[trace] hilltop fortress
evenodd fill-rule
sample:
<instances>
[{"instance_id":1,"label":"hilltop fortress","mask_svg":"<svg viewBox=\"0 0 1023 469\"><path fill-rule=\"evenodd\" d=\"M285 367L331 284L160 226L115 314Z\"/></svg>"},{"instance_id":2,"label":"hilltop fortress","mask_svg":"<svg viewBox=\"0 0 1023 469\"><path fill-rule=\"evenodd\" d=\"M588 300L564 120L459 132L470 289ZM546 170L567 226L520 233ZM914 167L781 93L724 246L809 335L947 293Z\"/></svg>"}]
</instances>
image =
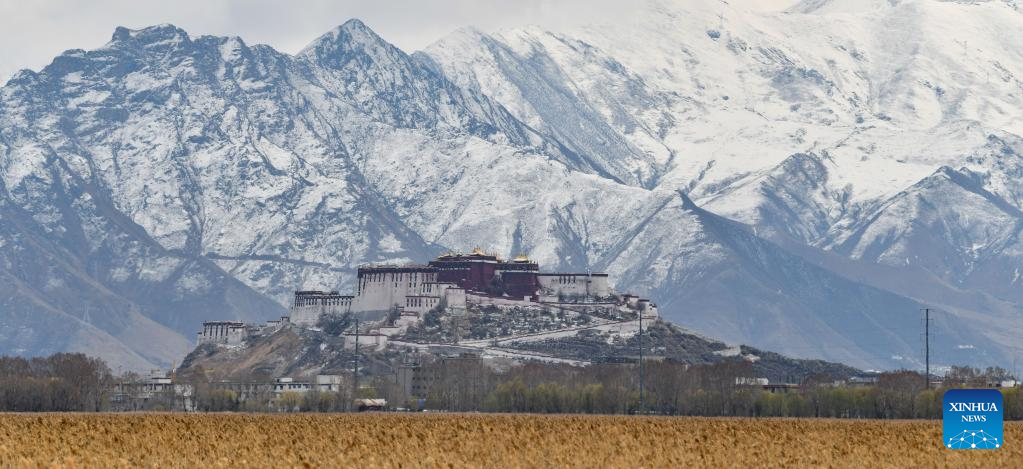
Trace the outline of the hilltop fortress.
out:
<instances>
[{"instance_id":1,"label":"hilltop fortress","mask_svg":"<svg viewBox=\"0 0 1023 469\"><path fill-rule=\"evenodd\" d=\"M477 248L468 253L447 253L426 264L386 265L368 265L358 267L355 295L343 295L336 291L296 291L289 316L267 323L266 327L275 327L288 322L304 327L314 326L322 315L351 312L370 317L397 317L392 324L385 324L372 334L384 337L403 333L409 326L419 323L427 312L434 309L446 309L456 313L466 311L469 305L525 306L536 305L555 306L568 304L607 309L624 308L648 316L657 317L656 304L631 294L617 294L610 288L607 273L542 273L538 263L522 255L508 261ZM204 323L204 328L198 335L198 343L239 344L250 331L262 328L218 321ZM377 345L383 345L383 339L376 339Z\"/></svg>"}]
</instances>

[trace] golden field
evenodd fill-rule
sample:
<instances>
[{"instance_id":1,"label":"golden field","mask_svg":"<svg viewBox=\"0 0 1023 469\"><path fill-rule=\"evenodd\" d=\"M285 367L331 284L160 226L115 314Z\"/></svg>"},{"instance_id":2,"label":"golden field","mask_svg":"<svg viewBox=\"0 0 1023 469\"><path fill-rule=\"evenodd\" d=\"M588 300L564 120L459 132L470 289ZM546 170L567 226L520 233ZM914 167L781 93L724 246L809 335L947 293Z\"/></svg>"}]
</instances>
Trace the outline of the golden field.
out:
<instances>
[{"instance_id":1,"label":"golden field","mask_svg":"<svg viewBox=\"0 0 1023 469\"><path fill-rule=\"evenodd\" d=\"M1023 424L1006 423L1005 446L997 450L951 450L941 447L941 421L881 421L600 416L439 414L303 414L281 415L243 414L0 414L0 467L62 466L67 467L302 467L675 467L698 466L731 467L767 466L898 467L1014 467L1023 458Z\"/></svg>"}]
</instances>

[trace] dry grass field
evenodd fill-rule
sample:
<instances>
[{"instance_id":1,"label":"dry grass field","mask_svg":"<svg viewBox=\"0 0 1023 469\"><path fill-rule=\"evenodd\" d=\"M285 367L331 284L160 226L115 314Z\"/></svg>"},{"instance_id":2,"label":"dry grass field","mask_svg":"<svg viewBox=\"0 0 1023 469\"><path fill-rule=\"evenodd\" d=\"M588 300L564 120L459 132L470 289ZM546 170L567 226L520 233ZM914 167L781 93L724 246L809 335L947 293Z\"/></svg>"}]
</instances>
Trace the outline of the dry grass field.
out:
<instances>
[{"instance_id":1,"label":"dry grass field","mask_svg":"<svg viewBox=\"0 0 1023 469\"><path fill-rule=\"evenodd\" d=\"M329 415L183 414L0 414L0 467L62 466L67 467L338 467L686 467L697 466L732 467L824 466L839 467L1014 467L1023 457L1023 424L1006 424L1005 446L997 450L950 450L942 447L940 421L850 421L834 420L678 418L609 416L338 414Z\"/></svg>"}]
</instances>

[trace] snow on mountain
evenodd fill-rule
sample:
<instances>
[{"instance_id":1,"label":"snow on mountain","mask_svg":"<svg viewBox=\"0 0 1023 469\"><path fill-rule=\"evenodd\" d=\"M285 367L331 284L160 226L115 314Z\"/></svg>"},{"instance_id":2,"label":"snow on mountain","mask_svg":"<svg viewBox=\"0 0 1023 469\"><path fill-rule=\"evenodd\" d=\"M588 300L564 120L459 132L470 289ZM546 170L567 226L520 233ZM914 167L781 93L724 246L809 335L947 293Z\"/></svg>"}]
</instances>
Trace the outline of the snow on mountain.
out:
<instances>
[{"instance_id":1,"label":"snow on mountain","mask_svg":"<svg viewBox=\"0 0 1023 469\"><path fill-rule=\"evenodd\" d=\"M956 121L974 121L986 128L1019 134L1019 61L1011 61L1023 40L1017 33L1021 14L1011 2L956 3L922 0L878 3L877 7L839 15L755 12L720 2L684 2L650 1L634 15L565 33L593 46L637 76L654 92L676 93L686 105L669 110L676 124L663 130L663 143L679 157L666 180L673 184L692 182L697 174L708 189L744 173L775 166L791 154L836 146L859 133L878 133L869 140L876 144L891 134L919 133L890 142L904 147L893 159L909 163L930 147L928 138L944 125L954 126ZM879 168L866 164L858 179L888 166L880 159L874 159ZM941 162L930 161L931 170L942 164L954 166L963 153L956 153ZM614 83L605 83L597 88L614 89Z\"/></svg>"},{"instance_id":2,"label":"snow on mountain","mask_svg":"<svg viewBox=\"0 0 1023 469\"><path fill-rule=\"evenodd\" d=\"M649 294L667 317L703 333L803 357L818 357L870 368L916 367L919 355L917 309L928 304L945 312L935 324L937 363L1000 364L1020 346L1011 339L1023 326L1021 223L1023 155L1020 133L1022 16L1013 2L831 1L775 2L771 8L748 3L647 1L624 17L561 32L530 27L490 33L465 28L410 56L354 19L316 39L294 56L232 37L193 37L171 25L118 30L100 50L68 50L40 72L22 71L0 90L0 299L0 352L29 354L86 349L132 369L169 363L181 355L202 319L266 319L281 314L294 288L349 289L358 263L424 261L442 251L479 245L508 254L528 253L550 269L608 270L621 288Z\"/></svg>"},{"instance_id":3,"label":"snow on mountain","mask_svg":"<svg viewBox=\"0 0 1023 469\"><path fill-rule=\"evenodd\" d=\"M562 142L604 176L634 185L652 186L673 155L654 137L670 118L663 110L668 104L668 97L651 93L641 79L629 73L618 63L586 43L535 29L509 32L506 36L492 38L476 30L464 29L429 48L421 57L438 67L461 86L495 97L522 121Z\"/></svg>"},{"instance_id":4,"label":"snow on mountain","mask_svg":"<svg viewBox=\"0 0 1023 469\"><path fill-rule=\"evenodd\" d=\"M990 293L1015 302L1023 301L1023 290L1019 289L1015 266L1023 265L1020 253L1023 225L1023 211L996 195L984 189L980 175L942 167L937 172L886 202L884 206L835 241L835 250L852 258L889 265L918 266L951 283Z\"/></svg>"},{"instance_id":5,"label":"snow on mountain","mask_svg":"<svg viewBox=\"0 0 1023 469\"><path fill-rule=\"evenodd\" d=\"M611 260L608 270L622 280L619 285L658 299L660 307L669 311L673 320L732 342L748 341L751 337L766 347L798 354L812 351L846 363L867 367L882 363L890 367L918 367L918 301L831 272L754 235L749 227L720 217L698 207L681 193L669 200L632 235L628 245ZM934 335L956 343L975 343L985 340L983 327L942 322L933 326ZM956 350L946 349L934 353L942 360L953 362L970 358ZM634 259L643 259L653 266L637 263ZM995 347L989 347L983 353L994 353Z\"/></svg>"},{"instance_id":6,"label":"snow on mountain","mask_svg":"<svg viewBox=\"0 0 1023 469\"><path fill-rule=\"evenodd\" d=\"M608 96L657 96L664 127L640 140L619 128L618 132L648 149L659 146L674 155L653 190L685 189L705 209L751 225L755 233L788 247L804 245L810 249L794 249L814 264L834 263L820 247L860 261L887 263L881 258L855 255L842 241L879 215L947 240L930 257L944 260L907 267L905 275L923 275L929 279L897 293L948 307L958 319L985 314L993 328L1020 328L1020 308L1001 304L1002 300L1019 303L1013 280L1018 262L1010 254L1020 250L1012 228L1017 220L995 198L1019 208L1018 154L1013 145L1019 133L1020 62L1016 60L1023 17L1014 2L804 2L785 11L754 11L742 3L649 1L633 15L576 30L551 33L528 28L489 35L456 33L425 50L451 76L460 77L465 86L479 86L523 120L532 118L529 107L516 107L527 99L506 91L520 86L516 74L501 73L492 54L483 52L503 46L531 59L540 50L549 68L574 71L575 99L588 103L608 103ZM961 168L974 177L973 189L964 191L948 186L937 207L892 213L892 199L944 167ZM546 36L563 43L582 42L587 50L521 47L522 39ZM985 281L942 283L976 269L983 269ZM987 203L960 203L958 196L979 190L988 192ZM982 291L995 297L963 301L962 289ZM923 235L899 243L926 251ZM604 65L615 74L594 72L579 62ZM639 93L621 83L624 75L643 85ZM935 218L956 219L959 227L934 226ZM1008 226L989 235L991 217ZM862 264L841 266L845 271L872 271ZM740 337L757 341L753 331Z\"/></svg>"},{"instance_id":7,"label":"snow on mountain","mask_svg":"<svg viewBox=\"0 0 1023 469\"><path fill-rule=\"evenodd\" d=\"M787 11L791 13L816 14L828 15L835 14L855 14L874 11L899 4L898 0L803 0L787 8Z\"/></svg>"}]
</instances>

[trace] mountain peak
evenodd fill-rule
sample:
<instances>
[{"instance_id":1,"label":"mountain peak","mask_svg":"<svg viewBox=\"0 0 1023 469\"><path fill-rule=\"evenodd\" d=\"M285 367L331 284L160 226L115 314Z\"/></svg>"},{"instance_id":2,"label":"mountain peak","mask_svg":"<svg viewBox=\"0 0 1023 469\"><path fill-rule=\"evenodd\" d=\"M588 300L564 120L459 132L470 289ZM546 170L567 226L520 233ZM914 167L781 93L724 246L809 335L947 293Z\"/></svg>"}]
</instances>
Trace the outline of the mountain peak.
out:
<instances>
[{"instance_id":1,"label":"mountain peak","mask_svg":"<svg viewBox=\"0 0 1023 469\"><path fill-rule=\"evenodd\" d=\"M478 28L471 25L460 27L453 31L449 36L458 37L462 37L474 39L478 39L487 36L487 34Z\"/></svg>"},{"instance_id":2,"label":"mountain peak","mask_svg":"<svg viewBox=\"0 0 1023 469\"><path fill-rule=\"evenodd\" d=\"M493 40L488 34L473 26L464 26L455 30L427 46L424 50L427 54L438 54L445 50L449 50L454 53L465 50L469 50L481 43L485 43Z\"/></svg>"},{"instance_id":3,"label":"mountain peak","mask_svg":"<svg viewBox=\"0 0 1023 469\"><path fill-rule=\"evenodd\" d=\"M353 18L317 38L299 52L299 56L313 56L321 59L339 53L344 54L355 50L377 48L390 48L394 47L385 41L371 29L360 20Z\"/></svg>"},{"instance_id":4,"label":"mountain peak","mask_svg":"<svg viewBox=\"0 0 1023 469\"><path fill-rule=\"evenodd\" d=\"M162 45L175 44L189 42L189 36L187 32L177 26L167 23L156 25L134 30L119 25L112 34L111 43L119 43L136 42L145 46L154 45Z\"/></svg>"},{"instance_id":5,"label":"mountain peak","mask_svg":"<svg viewBox=\"0 0 1023 469\"><path fill-rule=\"evenodd\" d=\"M12 75L4 86L15 84L25 84L30 83L35 80L38 75L37 73L29 69L21 69L16 72Z\"/></svg>"},{"instance_id":6,"label":"mountain peak","mask_svg":"<svg viewBox=\"0 0 1023 469\"><path fill-rule=\"evenodd\" d=\"M371 33L375 34L364 22L357 18L352 18L336 28L336 29L340 30L353 31L362 31Z\"/></svg>"}]
</instances>

